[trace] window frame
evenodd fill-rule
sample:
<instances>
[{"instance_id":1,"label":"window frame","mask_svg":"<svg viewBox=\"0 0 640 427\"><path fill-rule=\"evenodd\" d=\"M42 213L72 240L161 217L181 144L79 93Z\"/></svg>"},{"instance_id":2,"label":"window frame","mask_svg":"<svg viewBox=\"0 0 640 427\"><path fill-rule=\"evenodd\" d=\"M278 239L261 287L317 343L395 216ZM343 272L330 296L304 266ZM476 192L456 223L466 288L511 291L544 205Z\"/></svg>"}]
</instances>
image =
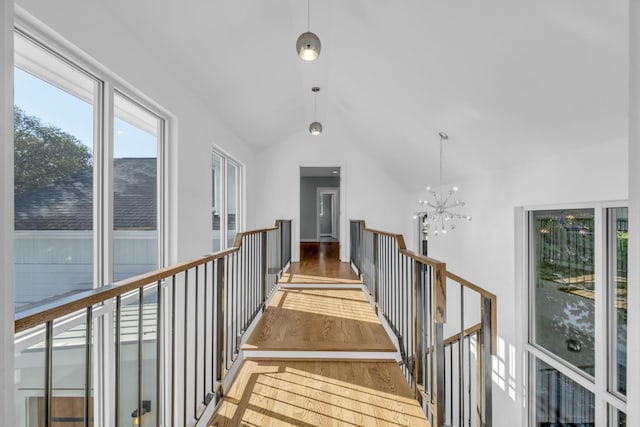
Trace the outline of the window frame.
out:
<instances>
[{"instance_id":1,"label":"window frame","mask_svg":"<svg viewBox=\"0 0 640 427\"><path fill-rule=\"evenodd\" d=\"M609 316L610 289L609 280L608 238L609 226L607 214L610 209L621 208L628 208L628 201L621 201L525 206L516 210L521 219L516 224L522 238L520 245L521 257L516 257L522 264L516 266L517 274L521 274L522 291L518 299L522 314L520 319L521 341L523 359L524 387L523 418L525 425L534 426L536 414L536 374L535 367L537 358L595 395L595 425L608 425L614 419L616 410L627 413L626 398L619 393L615 393L610 390L610 368L608 363L615 348L609 334L612 328ZM570 210L573 209L594 209L594 276L595 308L594 319L595 341L595 373L592 377L540 346L534 343L533 331L534 313L531 284L535 283L533 263L535 254L531 220L533 212L545 210Z\"/></svg>"},{"instance_id":2,"label":"window frame","mask_svg":"<svg viewBox=\"0 0 640 427\"><path fill-rule=\"evenodd\" d=\"M12 31L14 37L17 32L35 42L48 52L92 77L99 82L94 105L94 150L93 154L94 168L94 261L94 283L102 286L112 283L113 246L113 143L114 93L118 92L161 119L158 127L157 188L158 268L168 265L170 255L169 246L170 228L174 222L169 222L170 179L172 170L168 153L174 142L175 117L150 98L120 78L89 55L67 41L21 9L16 7ZM94 418L96 425L112 425L114 387L109 380L115 367L113 359L114 343L108 339L113 333L115 303L111 301L93 309L94 329L93 374ZM18 354L37 342L42 342L44 338L44 327L14 339L14 354ZM72 315L57 325L54 336L72 328L85 321L82 316ZM157 354L157 363L168 369L168 351ZM170 392L168 384L162 384L162 392L166 398ZM166 315L161 329L166 330L170 327ZM162 347L167 350L168 341L163 339ZM165 412L158 415L163 418L169 415L165 407ZM168 283L162 282L162 288L167 288ZM159 332L157 336L162 337L164 332ZM125 297L124 302L132 297Z\"/></svg>"},{"instance_id":3,"label":"window frame","mask_svg":"<svg viewBox=\"0 0 640 427\"><path fill-rule=\"evenodd\" d=\"M236 169L236 214L235 219L236 233L243 231L245 226L245 214L244 210L245 202L245 165L219 147L214 144L212 148L212 164L211 173L214 174L213 163L214 156L220 157L219 185L215 188L211 188L209 193L213 198L210 200L211 212L212 217L214 207L219 208L215 210L220 213L220 248L216 251L213 246L214 238L213 234L216 230L210 229L213 252L222 251L231 247L228 243L228 198L229 194L228 189L228 165L233 165ZM217 188L220 193L219 195L220 201L220 207L215 206L214 192ZM215 186L215 176L210 182Z\"/></svg>"}]
</instances>

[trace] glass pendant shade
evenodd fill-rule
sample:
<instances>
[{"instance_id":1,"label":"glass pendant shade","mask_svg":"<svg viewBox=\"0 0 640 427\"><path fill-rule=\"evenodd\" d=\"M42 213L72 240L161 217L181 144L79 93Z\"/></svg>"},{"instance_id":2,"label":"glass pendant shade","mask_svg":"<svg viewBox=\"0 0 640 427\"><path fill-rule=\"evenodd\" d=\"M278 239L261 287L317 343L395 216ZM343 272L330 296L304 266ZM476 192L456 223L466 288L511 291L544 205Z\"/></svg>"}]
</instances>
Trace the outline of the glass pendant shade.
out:
<instances>
[{"instance_id":1,"label":"glass pendant shade","mask_svg":"<svg viewBox=\"0 0 640 427\"><path fill-rule=\"evenodd\" d=\"M322 124L316 121L312 123L311 123L309 127L309 130L312 135L320 135L322 132Z\"/></svg>"},{"instance_id":2,"label":"glass pendant shade","mask_svg":"<svg viewBox=\"0 0 640 427\"><path fill-rule=\"evenodd\" d=\"M301 59L305 61L313 61L317 59L320 53L321 49L321 45L320 40L317 35L311 32L305 32L298 37L296 44L296 49Z\"/></svg>"}]
</instances>

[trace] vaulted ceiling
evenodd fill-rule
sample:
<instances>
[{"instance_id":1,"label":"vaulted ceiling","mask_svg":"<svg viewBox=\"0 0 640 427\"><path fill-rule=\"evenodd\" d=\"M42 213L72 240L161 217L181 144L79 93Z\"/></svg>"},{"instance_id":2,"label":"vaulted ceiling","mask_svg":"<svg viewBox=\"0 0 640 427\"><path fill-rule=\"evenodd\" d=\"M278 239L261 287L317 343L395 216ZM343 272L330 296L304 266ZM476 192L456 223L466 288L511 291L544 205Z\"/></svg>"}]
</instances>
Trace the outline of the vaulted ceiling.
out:
<instances>
[{"instance_id":1,"label":"vaulted ceiling","mask_svg":"<svg viewBox=\"0 0 640 427\"><path fill-rule=\"evenodd\" d=\"M185 80L245 140L259 151L306 130L313 117L312 86L319 85L318 116L326 130L317 143L340 132L407 182L420 180L422 164L433 165L440 129L451 135L444 153L454 175L550 156L590 145L626 139L628 60L627 1L563 0L514 1L510 0L463 1L419 0L310 0L311 30L322 39L322 52L317 62L305 63L296 56L295 40L307 27L307 2L303 0L240 0L236 1L172 0L111 0L105 3L124 25L172 68L177 78Z\"/></svg>"}]
</instances>

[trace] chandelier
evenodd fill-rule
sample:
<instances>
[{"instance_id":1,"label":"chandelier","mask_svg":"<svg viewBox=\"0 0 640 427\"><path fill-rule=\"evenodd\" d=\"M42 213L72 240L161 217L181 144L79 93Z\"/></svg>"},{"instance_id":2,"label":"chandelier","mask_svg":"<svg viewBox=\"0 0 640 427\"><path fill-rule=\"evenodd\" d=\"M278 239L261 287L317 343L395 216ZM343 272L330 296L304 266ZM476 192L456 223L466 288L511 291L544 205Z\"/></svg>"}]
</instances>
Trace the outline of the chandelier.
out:
<instances>
[{"instance_id":1,"label":"chandelier","mask_svg":"<svg viewBox=\"0 0 640 427\"><path fill-rule=\"evenodd\" d=\"M456 208L465 206L465 201L454 198L459 188L454 186L448 189L437 191L430 186L426 186L426 190L431 194L431 200L419 200L417 204L431 209L419 214L426 217L423 223L423 228L427 235L432 233L435 237L439 234L446 234L448 230L455 230L455 220L471 220L471 216L455 212ZM443 166L443 158L442 153L443 141L448 140L448 135L444 132L439 132L440 140L439 187L442 187Z\"/></svg>"}]
</instances>

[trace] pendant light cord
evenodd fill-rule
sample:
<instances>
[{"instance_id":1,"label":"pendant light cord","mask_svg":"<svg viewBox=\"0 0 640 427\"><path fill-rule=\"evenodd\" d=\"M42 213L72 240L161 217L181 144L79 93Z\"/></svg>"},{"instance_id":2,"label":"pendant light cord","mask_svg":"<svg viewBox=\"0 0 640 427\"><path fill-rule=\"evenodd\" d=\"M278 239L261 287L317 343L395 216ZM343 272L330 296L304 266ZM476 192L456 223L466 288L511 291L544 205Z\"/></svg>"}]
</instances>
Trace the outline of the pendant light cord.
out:
<instances>
[{"instance_id":1,"label":"pendant light cord","mask_svg":"<svg viewBox=\"0 0 640 427\"><path fill-rule=\"evenodd\" d=\"M310 0L308 0L308 32L310 32Z\"/></svg>"},{"instance_id":2,"label":"pendant light cord","mask_svg":"<svg viewBox=\"0 0 640 427\"><path fill-rule=\"evenodd\" d=\"M317 121L317 92L314 92L314 121Z\"/></svg>"},{"instance_id":3,"label":"pendant light cord","mask_svg":"<svg viewBox=\"0 0 640 427\"><path fill-rule=\"evenodd\" d=\"M440 140L440 156L439 175L439 186L443 185L442 184L443 168L442 169L443 160L442 149L443 143L443 139L441 135Z\"/></svg>"}]
</instances>

